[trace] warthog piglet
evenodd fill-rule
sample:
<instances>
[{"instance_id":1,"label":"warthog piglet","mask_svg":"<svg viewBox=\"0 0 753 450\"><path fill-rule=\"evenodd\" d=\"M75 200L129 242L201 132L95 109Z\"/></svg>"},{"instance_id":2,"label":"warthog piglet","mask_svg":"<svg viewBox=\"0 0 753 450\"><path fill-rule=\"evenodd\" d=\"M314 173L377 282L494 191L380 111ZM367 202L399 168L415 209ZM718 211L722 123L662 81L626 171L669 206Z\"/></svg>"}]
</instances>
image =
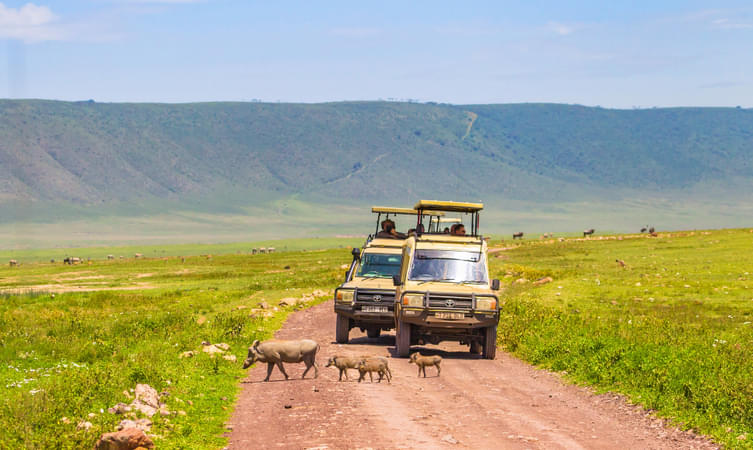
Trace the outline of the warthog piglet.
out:
<instances>
[{"instance_id":1,"label":"warthog piglet","mask_svg":"<svg viewBox=\"0 0 753 450\"><path fill-rule=\"evenodd\" d=\"M378 382L380 382L384 376L387 379L388 383L391 382L391 372L389 369L388 364L386 359L381 357L368 357L361 360L358 366L358 370L360 375L358 382L365 380L365 374L368 373L370 377L370 381L373 382L373 372L377 372L379 376Z\"/></svg>"},{"instance_id":2,"label":"warthog piglet","mask_svg":"<svg viewBox=\"0 0 753 450\"><path fill-rule=\"evenodd\" d=\"M348 378L347 369L357 369L360 362L362 358L356 357L352 357L336 355L329 358L329 359L325 367L333 366L339 369L339 381L342 381L343 373L347 382Z\"/></svg>"},{"instance_id":3,"label":"warthog piglet","mask_svg":"<svg viewBox=\"0 0 753 450\"><path fill-rule=\"evenodd\" d=\"M435 366L437 370L437 376L439 376L441 372L440 363L442 362L442 358L438 355L428 356L424 356L419 353L414 353L410 355L410 359L409 363L415 363L418 367L418 377L423 372L424 377L426 377L426 366Z\"/></svg>"}]
</instances>

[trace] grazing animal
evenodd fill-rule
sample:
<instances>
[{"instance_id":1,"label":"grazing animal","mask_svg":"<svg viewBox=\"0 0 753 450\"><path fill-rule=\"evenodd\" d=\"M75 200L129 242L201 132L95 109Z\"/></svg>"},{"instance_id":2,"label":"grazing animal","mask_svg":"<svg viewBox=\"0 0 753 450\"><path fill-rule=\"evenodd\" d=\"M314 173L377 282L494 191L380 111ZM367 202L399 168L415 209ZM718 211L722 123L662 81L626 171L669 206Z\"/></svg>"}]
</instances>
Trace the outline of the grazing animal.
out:
<instances>
[{"instance_id":1,"label":"grazing animal","mask_svg":"<svg viewBox=\"0 0 753 450\"><path fill-rule=\"evenodd\" d=\"M626 267L626 263L623 260L617 259L616 258L616 262L622 267Z\"/></svg>"},{"instance_id":2,"label":"grazing animal","mask_svg":"<svg viewBox=\"0 0 753 450\"><path fill-rule=\"evenodd\" d=\"M516 239L522 239L524 234L523 232L515 232L517 233L513 233L513 240Z\"/></svg>"},{"instance_id":3,"label":"grazing animal","mask_svg":"<svg viewBox=\"0 0 753 450\"><path fill-rule=\"evenodd\" d=\"M421 355L417 352L410 355L409 363L415 363L418 367L418 376L420 377L422 371L425 378L426 376L426 372L425 370L427 366L435 366L437 369L437 376L439 376L441 372L440 365L442 361L441 357L437 355L429 356L425 356Z\"/></svg>"},{"instance_id":4,"label":"grazing animal","mask_svg":"<svg viewBox=\"0 0 753 450\"><path fill-rule=\"evenodd\" d=\"M254 255L258 253L258 249L257 248L253 248L252 250L252 254L254 254Z\"/></svg>"},{"instance_id":5,"label":"grazing animal","mask_svg":"<svg viewBox=\"0 0 753 450\"><path fill-rule=\"evenodd\" d=\"M315 371L314 379L318 377L318 367L316 363L316 354L320 347L317 342L309 339L301 340L273 340L262 342L255 340L249 349L247 357L243 364L244 369L249 367L257 361L268 363L267 371L267 375L264 381L269 381L270 376L274 366L276 365L286 378L290 378L282 366L282 362L295 363L305 362L306 368L301 378L305 378L306 373L313 367Z\"/></svg>"},{"instance_id":6,"label":"grazing animal","mask_svg":"<svg viewBox=\"0 0 753 450\"><path fill-rule=\"evenodd\" d=\"M18 264L16 260L12 259L9 262L9 266L17 266Z\"/></svg>"},{"instance_id":7,"label":"grazing animal","mask_svg":"<svg viewBox=\"0 0 753 450\"><path fill-rule=\"evenodd\" d=\"M654 227L650 227L648 230L648 231L650 234L655 233L655 229Z\"/></svg>"},{"instance_id":8,"label":"grazing animal","mask_svg":"<svg viewBox=\"0 0 753 450\"><path fill-rule=\"evenodd\" d=\"M647 231L648 227L648 226L641 228L640 231L641 233L645 233Z\"/></svg>"},{"instance_id":9,"label":"grazing animal","mask_svg":"<svg viewBox=\"0 0 753 450\"><path fill-rule=\"evenodd\" d=\"M269 253L273 253L277 250L273 247L271 247L267 249L267 252Z\"/></svg>"},{"instance_id":10,"label":"grazing animal","mask_svg":"<svg viewBox=\"0 0 753 450\"><path fill-rule=\"evenodd\" d=\"M594 234L595 230L595 229L591 228L593 229L588 229L583 231L583 235L584 237L589 236Z\"/></svg>"},{"instance_id":11,"label":"grazing animal","mask_svg":"<svg viewBox=\"0 0 753 450\"><path fill-rule=\"evenodd\" d=\"M358 366L363 358L355 357L339 356L338 355L330 357L325 367L329 367L333 366L339 369L339 381L342 381L343 373L347 382L348 380L347 369L358 369Z\"/></svg>"},{"instance_id":12,"label":"grazing animal","mask_svg":"<svg viewBox=\"0 0 753 450\"><path fill-rule=\"evenodd\" d=\"M108 256L107 254L107 258L108 260L112 260L114 259L114 255L110 254Z\"/></svg>"},{"instance_id":13,"label":"grazing animal","mask_svg":"<svg viewBox=\"0 0 753 450\"><path fill-rule=\"evenodd\" d=\"M139 253L135 253L134 257L136 258L140 258L143 257L143 254Z\"/></svg>"},{"instance_id":14,"label":"grazing animal","mask_svg":"<svg viewBox=\"0 0 753 450\"><path fill-rule=\"evenodd\" d=\"M379 376L378 382L381 382L383 377L387 379L388 383L391 383L391 372L389 369L386 359L381 357L370 357L361 359L358 366L359 376L358 383L365 379L366 373L369 373L370 381L373 382L373 372L377 372Z\"/></svg>"}]
</instances>

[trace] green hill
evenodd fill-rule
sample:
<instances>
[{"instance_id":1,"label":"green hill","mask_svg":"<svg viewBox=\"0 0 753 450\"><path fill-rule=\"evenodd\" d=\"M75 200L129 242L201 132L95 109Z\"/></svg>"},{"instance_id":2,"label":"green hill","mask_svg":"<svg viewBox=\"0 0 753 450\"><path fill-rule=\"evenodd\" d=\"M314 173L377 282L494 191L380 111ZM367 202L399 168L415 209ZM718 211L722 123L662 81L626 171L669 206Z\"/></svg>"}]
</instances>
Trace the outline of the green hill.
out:
<instances>
[{"instance_id":1,"label":"green hill","mask_svg":"<svg viewBox=\"0 0 753 450\"><path fill-rule=\"evenodd\" d=\"M731 108L690 108L619 110L555 104L455 105L380 102L354 102L315 104L221 103L181 104L110 104L32 100L0 100L0 206L5 210L1 222L67 220L71 218L148 215L170 209L216 214L244 214L244 207L281 205L288 199L315 205L411 202L420 197L467 199L497 202L499 209L539 212L538 219L516 215L512 223L523 225L559 211L566 215L580 210L583 205L598 218L599 205L621 204L656 215L677 210L677 220L695 218L696 202L723 205L732 227L748 213L734 211L745 204L743 193L753 184L753 110Z\"/></svg>"}]
</instances>

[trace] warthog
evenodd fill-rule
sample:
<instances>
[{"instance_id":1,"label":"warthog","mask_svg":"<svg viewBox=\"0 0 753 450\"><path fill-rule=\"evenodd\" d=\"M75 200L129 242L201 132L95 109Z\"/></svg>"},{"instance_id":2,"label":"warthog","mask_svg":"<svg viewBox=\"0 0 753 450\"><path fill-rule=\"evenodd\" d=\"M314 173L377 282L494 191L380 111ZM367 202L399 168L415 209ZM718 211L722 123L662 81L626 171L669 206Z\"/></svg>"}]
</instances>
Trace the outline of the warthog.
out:
<instances>
[{"instance_id":1,"label":"warthog","mask_svg":"<svg viewBox=\"0 0 753 450\"><path fill-rule=\"evenodd\" d=\"M340 356L336 355L329 358L329 359L325 367L329 367L333 366L339 369L339 381L342 381L343 373L347 382L348 380L347 369L357 369L360 362L362 358L356 357Z\"/></svg>"},{"instance_id":2,"label":"warthog","mask_svg":"<svg viewBox=\"0 0 753 450\"><path fill-rule=\"evenodd\" d=\"M378 382L380 382L384 376L390 384L391 380L391 375L386 358L380 357L369 357L361 359L358 366L359 376L358 383L365 379L365 374L368 373L370 377L370 381L373 382L373 372L377 372L379 376Z\"/></svg>"},{"instance_id":3,"label":"warthog","mask_svg":"<svg viewBox=\"0 0 753 450\"><path fill-rule=\"evenodd\" d=\"M282 362L295 363L305 362L306 368L301 378L305 378L306 373L313 367L315 371L315 378L318 378L318 367L315 360L316 354L320 347L316 341L306 339L301 340L273 340L262 342L255 340L249 349L247 358L242 365L244 369L249 367L257 361L268 363L267 371L267 375L264 381L269 381L270 376L274 366L276 365L286 378L290 378L282 366Z\"/></svg>"},{"instance_id":4,"label":"warthog","mask_svg":"<svg viewBox=\"0 0 753 450\"><path fill-rule=\"evenodd\" d=\"M513 233L512 238L513 236L513 240L516 239L522 239L524 235L524 233L522 232L515 232L517 233Z\"/></svg>"},{"instance_id":5,"label":"warthog","mask_svg":"<svg viewBox=\"0 0 753 450\"><path fill-rule=\"evenodd\" d=\"M418 367L418 375L419 377L423 371L424 379L426 376L426 372L425 370L427 366L435 366L437 369L437 376L439 376L441 372L440 365L442 361L441 357L437 355L429 356L424 356L419 353L412 353L410 357L409 363L415 363Z\"/></svg>"}]
</instances>

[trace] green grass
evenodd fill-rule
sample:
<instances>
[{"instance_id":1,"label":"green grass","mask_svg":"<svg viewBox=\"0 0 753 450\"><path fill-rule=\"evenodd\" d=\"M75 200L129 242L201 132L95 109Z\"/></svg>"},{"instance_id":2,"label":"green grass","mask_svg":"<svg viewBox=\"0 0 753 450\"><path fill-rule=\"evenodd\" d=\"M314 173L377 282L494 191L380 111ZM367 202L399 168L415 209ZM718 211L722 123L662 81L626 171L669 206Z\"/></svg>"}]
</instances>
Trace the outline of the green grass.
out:
<instances>
[{"instance_id":1,"label":"green grass","mask_svg":"<svg viewBox=\"0 0 753 450\"><path fill-rule=\"evenodd\" d=\"M493 274L510 282L500 325L500 343L508 350L528 361L552 370L563 372L574 381L625 394L633 401L710 436L729 448L750 448L753 442L753 313L753 254L749 251L753 235L747 229L663 234L656 238L635 238L544 243L530 242L504 253L505 259L493 259ZM550 275L555 281L539 286L513 282L522 278L532 281ZM627 263L623 269L617 262L617 258ZM747 440L737 440L740 435L747 435Z\"/></svg>"},{"instance_id":2,"label":"green grass","mask_svg":"<svg viewBox=\"0 0 753 450\"><path fill-rule=\"evenodd\" d=\"M23 295L0 294L0 430L0 448L90 448L101 433L112 431L123 417L110 414L105 410L120 401L130 403L123 393L141 382L170 393L167 403L170 410L187 412L186 416L152 417L158 448L221 448L227 441L221 436L239 390L238 380L245 375L240 365L252 340L269 338L292 309L280 307L271 318L252 317L250 311L262 300L273 306L283 297L299 297L316 289L330 290L343 276L339 265L349 262L349 251L337 250L288 252L268 255L233 255L163 259L100 261L90 265L71 266L36 264L0 268L2 288L26 288L41 284L56 284L47 291L37 289ZM180 352L199 349L202 341L227 342L238 362L213 359L202 353L192 358L178 359ZM74 287L117 289L104 291L59 293ZM88 432L76 430L77 422L88 419L94 426ZM72 423L63 423L66 416Z\"/></svg>"}]
</instances>

